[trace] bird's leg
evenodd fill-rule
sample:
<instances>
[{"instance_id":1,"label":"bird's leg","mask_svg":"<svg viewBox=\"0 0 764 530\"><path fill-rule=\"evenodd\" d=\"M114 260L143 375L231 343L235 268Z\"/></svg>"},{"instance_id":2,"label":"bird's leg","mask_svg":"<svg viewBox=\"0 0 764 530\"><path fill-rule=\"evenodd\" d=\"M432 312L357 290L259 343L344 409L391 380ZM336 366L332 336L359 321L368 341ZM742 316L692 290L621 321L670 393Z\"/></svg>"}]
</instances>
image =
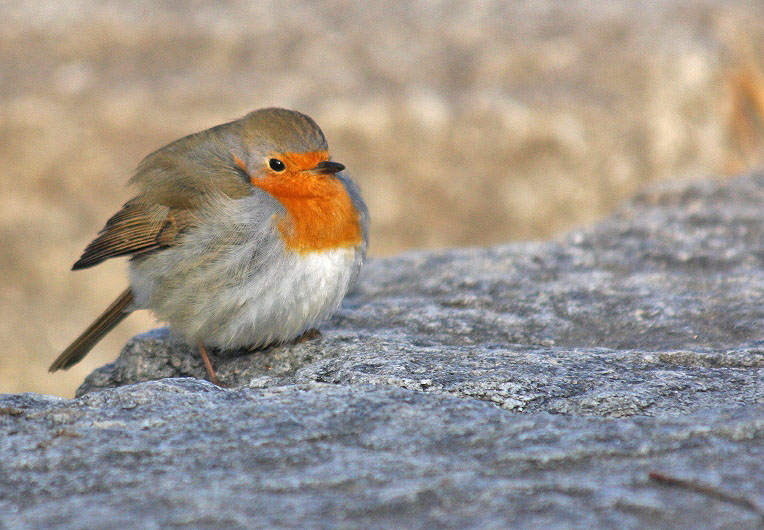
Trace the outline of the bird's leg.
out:
<instances>
[{"instance_id":1,"label":"bird's leg","mask_svg":"<svg viewBox=\"0 0 764 530\"><path fill-rule=\"evenodd\" d=\"M208 373L210 381L214 384L218 386L222 386L221 382L216 375L209 358L208 353L202 341L198 341L198 346L203 362Z\"/></svg>"},{"instance_id":2,"label":"bird's leg","mask_svg":"<svg viewBox=\"0 0 764 530\"><path fill-rule=\"evenodd\" d=\"M321 332L315 328L311 328L306 331L301 335L294 340L294 343L298 344L301 343L318 338L322 336Z\"/></svg>"}]
</instances>

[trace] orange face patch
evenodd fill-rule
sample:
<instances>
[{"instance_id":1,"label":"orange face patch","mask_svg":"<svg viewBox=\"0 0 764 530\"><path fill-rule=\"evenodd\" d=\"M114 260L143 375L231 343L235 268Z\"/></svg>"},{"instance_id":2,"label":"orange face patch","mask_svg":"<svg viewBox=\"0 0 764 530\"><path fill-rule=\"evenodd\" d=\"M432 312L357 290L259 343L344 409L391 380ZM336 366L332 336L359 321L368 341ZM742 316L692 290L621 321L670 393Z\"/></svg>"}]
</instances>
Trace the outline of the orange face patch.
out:
<instances>
[{"instance_id":1,"label":"orange face patch","mask_svg":"<svg viewBox=\"0 0 764 530\"><path fill-rule=\"evenodd\" d=\"M283 161L286 167L281 173L266 167L266 177L252 177L251 181L253 185L269 193L282 203L288 215L278 221L278 227L284 238L287 248L303 253L321 251L344 247L352 247L361 243L362 235L359 216L342 182L333 175L316 173L311 172L319 163L328 160L329 156L326 150L306 153L286 153L274 154L273 157ZM235 163L239 166L240 160L235 159Z\"/></svg>"}]
</instances>

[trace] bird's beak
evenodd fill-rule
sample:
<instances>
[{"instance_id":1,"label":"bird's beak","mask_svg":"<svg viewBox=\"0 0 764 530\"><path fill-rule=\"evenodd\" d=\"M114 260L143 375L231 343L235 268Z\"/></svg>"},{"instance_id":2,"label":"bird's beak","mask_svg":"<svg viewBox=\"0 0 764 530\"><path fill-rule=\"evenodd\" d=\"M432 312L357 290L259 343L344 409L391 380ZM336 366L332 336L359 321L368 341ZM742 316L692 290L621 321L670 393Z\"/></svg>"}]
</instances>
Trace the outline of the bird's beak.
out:
<instances>
[{"instance_id":1,"label":"bird's beak","mask_svg":"<svg viewBox=\"0 0 764 530\"><path fill-rule=\"evenodd\" d=\"M321 162L310 171L314 173L321 174L335 174L345 169L345 167L343 164L336 162L327 160Z\"/></svg>"}]
</instances>

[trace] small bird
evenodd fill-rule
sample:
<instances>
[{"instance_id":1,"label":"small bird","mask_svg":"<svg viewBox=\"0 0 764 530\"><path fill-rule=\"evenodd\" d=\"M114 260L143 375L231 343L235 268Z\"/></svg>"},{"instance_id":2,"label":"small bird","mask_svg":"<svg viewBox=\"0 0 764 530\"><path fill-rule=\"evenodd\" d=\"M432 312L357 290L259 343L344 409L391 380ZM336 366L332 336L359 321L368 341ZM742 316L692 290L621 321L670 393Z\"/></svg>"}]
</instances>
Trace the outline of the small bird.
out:
<instances>
[{"instance_id":1,"label":"small bird","mask_svg":"<svg viewBox=\"0 0 764 530\"><path fill-rule=\"evenodd\" d=\"M150 309L172 332L199 350L211 382L220 384L210 361L207 348L227 349L256 348L290 341L315 332L312 328L333 313L354 281L365 258L368 241L368 210L355 184L342 172L346 166L331 160L325 136L314 120L302 113L277 107L253 111L240 119L179 139L145 157L131 180L138 193L111 217L71 270L85 269L117 256L129 256L130 286L53 362L48 371L67 369L81 360L100 339L135 309Z\"/></svg>"}]
</instances>

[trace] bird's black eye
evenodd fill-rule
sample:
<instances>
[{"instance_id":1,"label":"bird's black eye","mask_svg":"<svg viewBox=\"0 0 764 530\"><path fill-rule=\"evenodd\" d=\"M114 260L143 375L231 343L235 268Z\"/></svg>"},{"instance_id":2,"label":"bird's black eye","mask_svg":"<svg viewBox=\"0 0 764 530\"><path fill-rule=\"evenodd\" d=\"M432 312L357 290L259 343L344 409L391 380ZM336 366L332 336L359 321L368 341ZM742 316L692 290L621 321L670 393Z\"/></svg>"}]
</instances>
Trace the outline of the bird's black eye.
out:
<instances>
[{"instance_id":1,"label":"bird's black eye","mask_svg":"<svg viewBox=\"0 0 764 530\"><path fill-rule=\"evenodd\" d=\"M286 166L285 165L283 161L276 158L270 158L268 162L269 167L274 171L279 172L280 172L284 171Z\"/></svg>"}]
</instances>

